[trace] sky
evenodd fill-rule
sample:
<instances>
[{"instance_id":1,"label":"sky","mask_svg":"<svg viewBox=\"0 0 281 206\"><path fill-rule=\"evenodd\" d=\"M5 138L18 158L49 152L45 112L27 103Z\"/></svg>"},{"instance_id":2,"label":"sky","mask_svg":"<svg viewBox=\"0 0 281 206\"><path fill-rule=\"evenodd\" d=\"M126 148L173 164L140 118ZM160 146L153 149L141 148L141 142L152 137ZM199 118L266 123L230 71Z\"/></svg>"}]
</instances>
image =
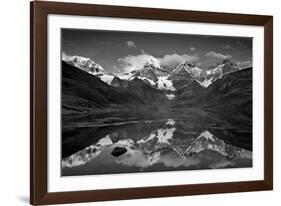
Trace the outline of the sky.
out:
<instances>
[{"instance_id":1,"label":"sky","mask_svg":"<svg viewBox=\"0 0 281 206\"><path fill-rule=\"evenodd\" d=\"M63 56L72 56L77 55L89 58L103 67L107 72L116 74L126 72L135 69L140 69L152 56L158 60L163 67L173 68L185 61L195 64L198 67L205 70L213 67L219 64L226 58L236 63L242 68L252 65L252 38L242 37L209 36L203 35L172 34L166 33L155 33L135 32L113 31L91 30L69 29L61 29L61 48Z\"/></svg>"}]
</instances>

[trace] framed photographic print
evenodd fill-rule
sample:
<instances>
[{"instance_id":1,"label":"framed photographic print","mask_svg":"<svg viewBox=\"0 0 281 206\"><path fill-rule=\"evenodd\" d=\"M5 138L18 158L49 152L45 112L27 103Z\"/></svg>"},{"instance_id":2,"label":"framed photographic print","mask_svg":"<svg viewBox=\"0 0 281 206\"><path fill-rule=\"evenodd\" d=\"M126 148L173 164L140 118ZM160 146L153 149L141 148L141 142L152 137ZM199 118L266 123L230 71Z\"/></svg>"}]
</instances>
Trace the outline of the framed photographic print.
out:
<instances>
[{"instance_id":1,"label":"framed photographic print","mask_svg":"<svg viewBox=\"0 0 281 206\"><path fill-rule=\"evenodd\" d=\"M31 184L31 204L50 204L160 197L249 191L272 190L273 186L273 53L273 16L174 10L36 1L31 3L31 106Z\"/></svg>"}]
</instances>

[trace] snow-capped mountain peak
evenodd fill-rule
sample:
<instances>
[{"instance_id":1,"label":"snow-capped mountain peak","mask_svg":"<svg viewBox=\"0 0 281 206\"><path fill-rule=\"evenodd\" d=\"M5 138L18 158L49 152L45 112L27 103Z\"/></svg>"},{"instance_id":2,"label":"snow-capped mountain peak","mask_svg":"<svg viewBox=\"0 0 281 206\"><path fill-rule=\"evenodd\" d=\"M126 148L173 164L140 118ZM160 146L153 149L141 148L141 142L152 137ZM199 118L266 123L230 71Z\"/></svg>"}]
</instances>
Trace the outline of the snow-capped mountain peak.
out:
<instances>
[{"instance_id":1,"label":"snow-capped mountain peak","mask_svg":"<svg viewBox=\"0 0 281 206\"><path fill-rule=\"evenodd\" d=\"M129 80L136 78L144 80L149 81L150 84L154 86L162 75L167 75L167 71L166 71L162 68L158 59L152 56L151 56L148 61L144 64L142 68L133 70L129 72L123 74L119 76L120 79Z\"/></svg>"},{"instance_id":2,"label":"snow-capped mountain peak","mask_svg":"<svg viewBox=\"0 0 281 206\"><path fill-rule=\"evenodd\" d=\"M160 61L154 57L152 55L151 58L145 63L144 67L150 67L160 69L161 68Z\"/></svg>"},{"instance_id":3,"label":"snow-capped mountain peak","mask_svg":"<svg viewBox=\"0 0 281 206\"><path fill-rule=\"evenodd\" d=\"M108 73L104 70L102 66L96 63L92 60L89 58L76 55L75 56L67 57L63 57L63 60L67 63L89 73L90 74L94 75L101 79L104 82L108 84L110 84L114 77L114 75Z\"/></svg>"},{"instance_id":4,"label":"snow-capped mountain peak","mask_svg":"<svg viewBox=\"0 0 281 206\"><path fill-rule=\"evenodd\" d=\"M184 62L179 65L173 70L171 74L183 74L187 73L192 77L196 78L200 78L202 73L202 70L197 67L193 64L186 61Z\"/></svg>"},{"instance_id":5,"label":"snow-capped mountain peak","mask_svg":"<svg viewBox=\"0 0 281 206\"><path fill-rule=\"evenodd\" d=\"M224 59L222 63L215 68L213 69L208 70L207 72L211 73L209 74L219 73L223 74L224 76L224 74L240 70L241 69L238 64L232 62L228 59Z\"/></svg>"},{"instance_id":6,"label":"snow-capped mountain peak","mask_svg":"<svg viewBox=\"0 0 281 206\"><path fill-rule=\"evenodd\" d=\"M210 132L206 130L207 131L202 132L197 138L198 139L202 138L206 140L215 141L214 139L214 135L210 133Z\"/></svg>"},{"instance_id":7,"label":"snow-capped mountain peak","mask_svg":"<svg viewBox=\"0 0 281 206\"><path fill-rule=\"evenodd\" d=\"M76 56L69 57L65 57L63 60L67 62L67 63L72 65L87 72L98 73L103 73L104 71L103 67L95 62L89 58L84 57L75 55Z\"/></svg>"},{"instance_id":8,"label":"snow-capped mountain peak","mask_svg":"<svg viewBox=\"0 0 281 206\"><path fill-rule=\"evenodd\" d=\"M222 63L215 67L216 68L210 69L205 71L204 80L199 82L202 86L207 87L217 80L223 77L225 74L241 70L241 69L238 65L238 64L232 62L228 59L224 59Z\"/></svg>"},{"instance_id":9,"label":"snow-capped mountain peak","mask_svg":"<svg viewBox=\"0 0 281 206\"><path fill-rule=\"evenodd\" d=\"M122 80L130 81L136 78L147 82L153 87L155 87L160 90L175 91L177 86L188 84L189 81L196 80L201 86L205 88L209 86L218 79L222 78L225 74L237 71L242 69L238 65L232 62L228 59L224 59L221 64L216 67L212 69L207 70L203 70L199 68L193 64L187 61L183 62L170 72L162 67L160 62L156 57L151 56L141 69L136 69L131 71L117 76L109 73L104 70L102 66L98 64L91 59L86 57L76 55L74 56L63 56L63 60L69 64L89 73L96 76L103 81L110 85L115 76ZM173 95L171 95L167 98L172 99Z\"/></svg>"}]
</instances>

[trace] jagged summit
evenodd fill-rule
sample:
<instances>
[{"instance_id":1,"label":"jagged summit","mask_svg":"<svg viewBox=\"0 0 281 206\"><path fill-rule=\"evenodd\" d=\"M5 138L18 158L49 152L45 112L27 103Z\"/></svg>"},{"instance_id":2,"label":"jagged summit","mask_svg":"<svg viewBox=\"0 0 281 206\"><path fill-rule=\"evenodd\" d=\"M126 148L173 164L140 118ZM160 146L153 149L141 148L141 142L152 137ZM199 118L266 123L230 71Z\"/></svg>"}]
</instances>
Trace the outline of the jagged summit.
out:
<instances>
[{"instance_id":1,"label":"jagged summit","mask_svg":"<svg viewBox=\"0 0 281 206\"><path fill-rule=\"evenodd\" d=\"M189 62L186 61L184 62L179 65L172 71L171 75L177 75L182 74L180 75L185 75L197 78L201 77L202 70L197 67L193 64Z\"/></svg>"},{"instance_id":2,"label":"jagged summit","mask_svg":"<svg viewBox=\"0 0 281 206\"><path fill-rule=\"evenodd\" d=\"M142 68L133 70L119 75L110 74L105 71L102 66L93 61L92 59L76 55L71 57L64 57L63 60L69 64L85 71L100 78L103 81L111 85L111 83L114 79L114 85L119 85L121 80L131 81L136 78L149 83L153 87L155 87L161 90L167 90L174 91L182 86L187 85L192 81L196 80L202 87L207 87L217 80L223 77L225 74L241 70L241 69L237 64L232 62L230 59L226 58L216 67L211 69L205 70L200 69L193 63L189 61L184 61L172 70L168 70L163 67L158 59L152 56L149 58ZM119 77L118 81L114 78Z\"/></svg>"},{"instance_id":3,"label":"jagged summit","mask_svg":"<svg viewBox=\"0 0 281 206\"><path fill-rule=\"evenodd\" d=\"M152 57L145 63L144 67L161 68L161 66L159 60L154 57L150 56Z\"/></svg>"},{"instance_id":4,"label":"jagged summit","mask_svg":"<svg viewBox=\"0 0 281 206\"><path fill-rule=\"evenodd\" d=\"M64 61L71 65L88 72L97 73L103 73L104 71L103 67L95 62L89 58L84 57L76 55L75 56L69 57L67 57L63 58Z\"/></svg>"},{"instance_id":5,"label":"jagged summit","mask_svg":"<svg viewBox=\"0 0 281 206\"><path fill-rule=\"evenodd\" d=\"M104 70L102 66L94 62L92 59L75 55L77 56L68 57L64 57L63 60L64 61L68 64L75 67L87 72L98 77L100 79L108 84L110 84L114 77L114 75L108 73Z\"/></svg>"},{"instance_id":6,"label":"jagged summit","mask_svg":"<svg viewBox=\"0 0 281 206\"><path fill-rule=\"evenodd\" d=\"M241 70L241 69L238 64L235 63L230 61L229 59L224 59L221 64L220 64L216 67L212 69L210 69L205 71L205 79L202 83L204 82L204 85L207 85L207 87L217 80L221 78L226 74L233 72L235 72Z\"/></svg>"},{"instance_id":7,"label":"jagged summit","mask_svg":"<svg viewBox=\"0 0 281 206\"><path fill-rule=\"evenodd\" d=\"M184 61L179 65L184 65L190 67L194 67L196 66L192 63L186 60Z\"/></svg>"},{"instance_id":8,"label":"jagged summit","mask_svg":"<svg viewBox=\"0 0 281 206\"><path fill-rule=\"evenodd\" d=\"M178 89L184 87L182 86L187 85L189 84L195 80L201 80L203 76L203 73L204 71L200 69L193 64L189 62L186 61L180 64L169 74L168 79L171 80L174 86L174 87Z\"/></svg>"}]
</instances>

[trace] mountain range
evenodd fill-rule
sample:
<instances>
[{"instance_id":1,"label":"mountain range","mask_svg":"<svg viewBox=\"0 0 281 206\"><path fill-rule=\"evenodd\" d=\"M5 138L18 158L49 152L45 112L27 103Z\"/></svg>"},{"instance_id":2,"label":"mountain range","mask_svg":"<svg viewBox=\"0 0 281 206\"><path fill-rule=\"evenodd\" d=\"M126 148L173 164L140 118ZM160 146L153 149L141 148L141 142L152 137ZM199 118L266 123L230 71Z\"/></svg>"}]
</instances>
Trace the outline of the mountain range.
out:
<instances>
[{"instance_id":1,"label":"mountain range","mask_svg":"<svg viewBox=\"0 0 281 206\"><path fill-rule=\"evenodd\" d=\"M152 57L144 64L143 68L130 71L122 74L116 75L105 72L102 66L96 63L89 58L78 56L73 56L63 60L69 64L98 77L103 81L110 85L115 85L114 82L112 84L113 79L118 78L122 80L131 80L137 78L142 80L148 83L158 89L163 90L169 90L173 91L178 88L185 85L187 81L197 80L203 87L207 87L225 74L241 70L241 69L237 64L232 62L228 59L224 59L221 64L214 68L213 69L203 70L197 67L193 64L186 61L180 64L175 68L171 70L163 67L156 59Z\"/></svg>"},{"instance_id":2,"label":"mountain range","mask_svg":"<svg viewBox=\"0 0 281 206\"><path fill-rule=\"evenodd\" d=\"M109 73L100 65L89 58L78 56L73 56L62 60L62 110L63 114L71 114L96 113L97 111L106 110L104 108L129 110L132 108L141 108L144 106L154 106L165 105L171 108L194 107L213 108L223 108L231 111L235 110L251 114L252 100L252 68L247 68L241 69L237 64L232 62L228 59L224 59L218 66L212 69L203 70L191 63L187 62L183 62L173 69L167 69L163 67L156 61L152 58L140 69L117 75Z\"/></svg>"},{"instance_id":3,"label":"mountain range","mask_svg":"<svg viewBox=\"0 0 281 206\"><path fill-rule=\"evenodd\" d=\"M173 68L163 67L155 58L151 58L142 68L119 74L112 74L91 59L79 56L63 58L61 62L62 126L62 175L103 174L110 168L111 173L154 171L164 171L194 169L248 167L252 167L252 68L241 68L236 64L225 58L216 68L204 70L189 62L184 62ZM124 152L116 157L111 154L118 148Z\"/></svg>"}]
</instances>

